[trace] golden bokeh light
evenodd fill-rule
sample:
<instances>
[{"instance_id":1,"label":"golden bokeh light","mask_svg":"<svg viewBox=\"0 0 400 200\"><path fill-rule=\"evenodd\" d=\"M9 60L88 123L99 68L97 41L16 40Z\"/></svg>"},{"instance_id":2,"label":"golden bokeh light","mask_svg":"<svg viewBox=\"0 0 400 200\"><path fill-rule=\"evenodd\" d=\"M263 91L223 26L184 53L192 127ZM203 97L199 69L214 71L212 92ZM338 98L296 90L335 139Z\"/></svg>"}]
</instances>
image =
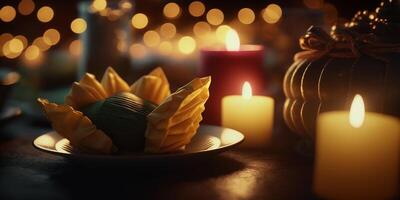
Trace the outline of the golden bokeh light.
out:
<instances>
[{"instance_id":1,"label":"golden bokeh light","mask_svg":"<svg viewBox=\"0 0 400 200\"><path fill-rule=\"evenodd\" d=\"M203 15L205 11L205 6L202 2L198 1L193 1L193 2L189 4L189 8L188 9L190 14L195 17L199 17Z\"/></svg>"},{"instance_id":2,"label":"golden bokeh light","mask_svg":"<svg viewBox=\"0 0 400 200\"><path fill-rule=\"evenodd\" d=\"M224 15L222 11L218 9L215 8L210 10L207 13L206 18L209 24L210 23L212 25L220 25L224 20Z\"/></svg>"},{"instance_id":3,"label":"golden bokeh light","mask_svg":"<svg viewBox=\"0 0 400 200\"><path fill-rule=\"evenodd\" d=\"M81 18L78 18L74 19L71 23L70 27L73 32L78 34L82 33L86 30L87 26L87 24L85 20Z\"/></svg>"},{"instance_id":4,"label":"golden bokeh light","mask_svg":"<svg viewBox=\"0 0 400 200\"><path fill-rule=\"evenodd\" d=\"M241 23L246 24L250 24L254 22L255 18L255 14L252 9L248 8L242 8L238 13L238 18Z\"/></svg>"},{"instance_id":5,"label":"golden bokeh light","mask_svg":"<svg viewBox=\"0 0 400 200\"><path fill-rule=\"evenodd\" d=\"M3 51L2 49L5 43L13 38L12 34L8 33L4 33L0 35L0 56L4 56Z\"/></svg>"},{"instance_id":6,"label":"golden bokeh light","mask_svg":"<svg viewBox=\"0 0 400 200\"><path fill-rule=\"evenodd\" d=\"M282 10L280 6L276 4L269 4L262 12L262 16L265 21L270 24L274 24L274 23L278 22L282 15Z\"/></svg>"},{"instance_id":7,"label":"golden bokeh light","mask_svg":"<svg viewBox=\"0 0 400 200\"><path fill-rule=\"evenodd\" d=\"M9 6L8 5L3 7L0 10L0 19L5 22L11 22L16 16L16 10L13 8L15 7Z\"/></svg>"},{"instance_id":8,"label":"golden bokeh light","mask_svg":"<svg viewBox=\"0 0 400 200\"><path fill-rule=\"evenodd\" d=\"M322 8L323 4L324 4L324 0L303 0L303 2L305 5L307 7L311 9L318 9Z\"/></svg>"},{"instance_id":9,"label":"golden bokeh light","mask_svg":"<svg viewBox=\"0 0 400 200\"><path fill-rule=\"evenodd\" d=\"M196 48L196 42L192 37L188 36L184 36L179 40L178 45L179 51L184 54L189 54L193 53Z\"/></svg>"},{"instance_id":10,"label":"golden bokeh light","mask_svg":"<svg viewBox=\"0 0 400 200\"><path fill-rule=\"evenodd\" d=\"M4 33L0 35L0 45L4 44L4 43L13 38L13 35L9 33Z\"/></svg>"},{"instance_id":11,"label":"golden bokeh light","mask_svg":"<svg viewBox=\"0 0 400 200\"><path fill-rule=\"evenodd\" d=\"M107 1L105 0L94 0L92 3L92 7L94 11L99 11L104 10L107 6Z\"/></svg>"},{"instance_id":12,"label":"golden bokeh light","mask_svg":"<svg viewBox=\"0 0 400 200\"><path fill-rule=\"evenodd\" d=\"M168 18L175 18L180 15L181 10L178 4L171 2L169 3L168 3L164 6L163 11L164 16L166 16Z\"/></svg>"},{"instance_id":13,"label":"golden bokeh light","mask_svg":"<svg viewBox=\"0 0 400 200\"><path fill-rule=\"evenodd\" d=\"M33 41L33 45L37 46L41 51L45 51L49 49L50 48L50 44L49 46L44 40L43 37L39 37L37 38Z\"/></svg>"},{"instance_id":14,"label":"golden bokeh light","mask_svg":"<svg viewBox=\"0 0 400 200\"><path fill-rule=\"evenodd\" d=\"M50 45L54 45L57 44L60 40L60 33L55 29L49 29L45 31L43 35L43 39L46 44L52 46Z\"/></svg>"},{"instance_id":15,"label":"golden bokeh light","mask_svg":"<svg viewBox=\"0 0 400 200\"><path fill-rule=\"evenodd\" d=\"M69 50L70 54L76 57L80 56L82 51L82 45L80 40L75 40L71 42L69 46Z\"/></svg>"},{"instance_id":16,"label":"golden bokeh light","mask_svg":"<svg viewBox=\"0 0 400 200\"><path fill-rule=\"evenodd\" d=\"M198 22L193 26L193 30L194 34L198 37L201 37L207 35L210 31L211 33L211 27L207 22L201 21L199 22Z\"/></svg>"},{"instance_id":17,"label":"golden bokeh light","mask_svg":"<svg viewBox=\"0 0 400 200\"><path fill-rule=\"evenodd\" d=\"M54 16L54 12L52 8L48 6L44 6L40 8L37 13L37 17L39 21L44 23L48 22L52 20Z\"/></svg>"},{"instance_id":18,"label":"golden bokeh light","mask_svg":"<svg viewBox=\"0 0 400 200\"><path fill-rule=\"evenodd\" d=\"M156 31L150 30L151 31L147 31L143 36L143 40L144 44L148 46L149 47L153 47L157 46L160 42L160 37L158 33Z\"/></svg>"},{"instance_id":19,"label":"golden bokeh light","mask_svg":"<svg viewBox=\"0 0 400 200\"><path fill-rule=\"evenodd\" d=\"M40 51L39 47L35 46L36 45L32 45L28 47L27 48L24 53L24 57L29 61L35 60L39 58L41 52Z\"/></svg>"},{"instance_id":20,"label":"golden bokeh light","mask_svg":"<svg viewBox=\"0 0 400 200\"><path fill-rule=\"evenodd\" d=\"M35 3L31 0L21 0L18 5L18 10L21 15L28 15L32 13L34 11L35 7Z\"/></svg>"},{"instance_id":21,"label":"golden bokeh light","mask_svg":"<svg viewBox=\"0 0 400 200\"><path fill-rule=\"evenodd\" d=\"M231 28L232 27L230 27L227 25L221 25L220 27L219 25L215 32L216 36L218 40L218 41L223 42L225 42L225 37L226 39L227 34Z\"/></svg>"},{"instance_id":22,"label":"golden bokeh light","mask_svg":"<svg viewBox=\"0 0 400 200\"><path fill-rule=\"evenodd\" d=\"M142 29L146 27L148 23L148 19L146 15L142 13L139 13L135 14L132 18L131 22L134 28L138 29Z\"/></svg>"},{"instance_id":23,"label":"golden bokeh light","mask_svg":"<svg viewBox=\"0 0 400 200\"><path fill-rule=\"evenodd\" d=\"M127 1L121 1L120 4L120 8L121 6L122 10L128 10L132 8L133 6L131 2Z\"/></svg>"},{"instance_id":24,"label":"golden bokeh light","mask_svg":"<svg viewBox=\"0 0 400 200\"><path fill-rule=\"evenodd\" d=\"M163 23L165 24L161 25L160 30L160 35L165 38L169 39L173 38L176 34L176 28L174 24L170 23Z\"/></svg>"},{"instance_id":25,"label":"golden bokeh light","mask_svg":"<svg viewBox=\"0 0 400 200\"><path fill-rule=\"evenodd\" d=\"M28 41L26 37L22 35L18 35L14 37L19 40L23 43L23 48L26 48L28 44Z\"/></svg>"},{"instance_id":26,"label":"golden bokeh light","mask_svg":"<svg viewBox=\"0 0 400 200\"><path fill-rule=\"evenodd\" d=\"M22 52L22 51L24 48L23 42L20 39L15 38L11 39L8 43L8 48L11 53L18 53Z\"/></svg>"},{"instance_id":27,"label":"golden bokeh light","mask_svg":"<svg viewBox=\"0 0 400 200\"><path fill-rule=\"evenodd\" d=\"M22 47L22 43L23 42L19 43L20 41L14 38L8 41L3 45L2 50L4 56L10 59L13 59L19 56L21 53L23 49L24 48L19 48Z\"/></svg>"},{"instance_id":28,"label":"golden bokeh light","mask_svg":"<svg viewBox=\"0 0 400 200\"><path fill-rule=\"evenodd\" d=\"M160 43L159 48L160 53L165 54L167 54L171 53L171 52L173 48L173 46L171 42L169 41L164 41Z\"/></svg>"},{"instance_id":29,"label":"golden bokeh light","mask_svg":"<svg viewBox=\"0 0 400 200\"><path fill-rule=\"evenodd\" d=\"M141 59L145 58L146 57L148 52L147 53L147 48L143 45L138 43L136 44L132 44L129 49L130 55L132 58Z\"/></svg>"}]
</instances>

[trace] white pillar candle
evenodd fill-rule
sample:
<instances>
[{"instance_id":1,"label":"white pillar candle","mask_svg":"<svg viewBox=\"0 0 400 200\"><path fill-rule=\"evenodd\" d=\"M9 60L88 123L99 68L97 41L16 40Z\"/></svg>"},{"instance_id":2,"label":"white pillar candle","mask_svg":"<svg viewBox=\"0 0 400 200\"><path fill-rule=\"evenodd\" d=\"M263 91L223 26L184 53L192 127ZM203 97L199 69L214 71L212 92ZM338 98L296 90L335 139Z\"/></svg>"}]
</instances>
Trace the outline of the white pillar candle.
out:
<instances>
[{"instance_id":1,"label":"white pillar candle","mask_svg":"<svg viewBox=\"0 0 400 200\"><path fill-rule=\"evenodd\" d=\"M353 101L350 112L340 111L329 112L320 114L317 120L315 169L314 176L314 190L317 196L328 199L387 199L393 197L396 193L398 185L400 126L400 122L398 118L376 113L365 113L364 108L364 104L361 96L357 95Z\"/></svg>"},{"instance_id":2,"label":"white pillar candle","mask_svg":"<svg viewBox=\"0 0 400 200\"><path fill-rule=\"evenodd\" d=\"M229 128L235 129L241 132L245 135L245 140L241 146L243 147L254 148L265 147L270 141L273 126L274 104L273 98L265 96L252 96L251 87L249 83L245 81L242 91L242 96L236 95L227 96L222 99L222 125Z\"/></svg>"}]
</instances>

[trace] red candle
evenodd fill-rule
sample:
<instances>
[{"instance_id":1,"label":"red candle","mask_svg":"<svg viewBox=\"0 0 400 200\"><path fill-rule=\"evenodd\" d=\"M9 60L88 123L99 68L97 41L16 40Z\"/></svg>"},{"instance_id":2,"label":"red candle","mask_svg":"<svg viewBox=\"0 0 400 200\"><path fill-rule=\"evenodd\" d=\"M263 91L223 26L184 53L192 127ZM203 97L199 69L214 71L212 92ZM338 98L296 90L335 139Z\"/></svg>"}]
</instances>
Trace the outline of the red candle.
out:
<instances>
[{"instance_id":1,"label":"red candle","mask_svg":"<svg viewBox=\"0 0 400 200\"><path fill-rule=\"evenodd\" d=\"M240 93L243 82L249 81L253 87L254 94L261 94L265 88L265 81L263 67L263 58L264 50L262 45L240 45L239 38L234 30L230 30L227 35L226 40L226 48L216 49L208 49L206 48L201 50L201 63L200 76L212 75L212 83L210 87L210 96L206 104L206 109L203 115L204 119L203 122L208 124L221 125L221 101L224 96L241 94Z\"/></svg>"}]
</instances>

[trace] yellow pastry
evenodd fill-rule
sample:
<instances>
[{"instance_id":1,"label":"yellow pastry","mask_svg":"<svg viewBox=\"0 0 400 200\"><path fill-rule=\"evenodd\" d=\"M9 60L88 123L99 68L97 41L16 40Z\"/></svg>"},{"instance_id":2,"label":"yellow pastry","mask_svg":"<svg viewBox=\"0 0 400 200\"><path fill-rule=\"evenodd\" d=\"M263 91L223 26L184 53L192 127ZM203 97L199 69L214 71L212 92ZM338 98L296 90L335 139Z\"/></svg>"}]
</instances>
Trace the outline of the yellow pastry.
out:
<instances>
[{"instance_id":1,"label":"yellow pastry","mask_svg":"<svg viewBox=\"0 0 400 200\"><path fill-rule=\"evenodd\" d=\"M209 96L208 89L211 81L211 77L197 78L171 94L168 81L162 69L157 68L148 74L142 77L130 86L110 67L106 71L100 82L91 74L86 74L80 81L73 84L69 93L66 97L66 105L59 105L51 103L43 99L38 100L54 129L61 135L69 140L74 147L98 153L111 153L113 145L120 153L145 151L151 153L164 153L178 151L184 149L196 132L202 119L201 114L204 110L204 105Z\"/></svg>"}]
</instances>

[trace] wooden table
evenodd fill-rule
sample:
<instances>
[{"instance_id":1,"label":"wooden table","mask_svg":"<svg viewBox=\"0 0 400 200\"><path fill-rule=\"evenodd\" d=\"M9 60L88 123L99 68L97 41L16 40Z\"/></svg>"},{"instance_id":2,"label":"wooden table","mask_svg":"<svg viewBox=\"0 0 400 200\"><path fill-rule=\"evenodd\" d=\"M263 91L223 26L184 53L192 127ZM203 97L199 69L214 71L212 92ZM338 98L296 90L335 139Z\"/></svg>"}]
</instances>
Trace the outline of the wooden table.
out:
<instances>
[{"instance_id":1,"label":"wooden table","mask_svg":"<svg viewBox=\"0 0 400 200\"><path fill-rule=\"evenodd\" d=\"M269 199L273 200L314 199L311 191L312 173L312 160L295 154L286 144L269 150L247 151L237 149L197 163L188 163L177 166L158 166L138 167L134 166L120 167L99 167L83 166L58 156L39 151L32 146L32 140L37 136L49 130L49 126L39 126L31 119L27 117L22 117L1 128L0 133L0 199L96 199L100 198L117 199L187 199L191 200L218 199ZM284 134L279 134L283 137L289 137Z\"/></svg>"}]
</instances>

